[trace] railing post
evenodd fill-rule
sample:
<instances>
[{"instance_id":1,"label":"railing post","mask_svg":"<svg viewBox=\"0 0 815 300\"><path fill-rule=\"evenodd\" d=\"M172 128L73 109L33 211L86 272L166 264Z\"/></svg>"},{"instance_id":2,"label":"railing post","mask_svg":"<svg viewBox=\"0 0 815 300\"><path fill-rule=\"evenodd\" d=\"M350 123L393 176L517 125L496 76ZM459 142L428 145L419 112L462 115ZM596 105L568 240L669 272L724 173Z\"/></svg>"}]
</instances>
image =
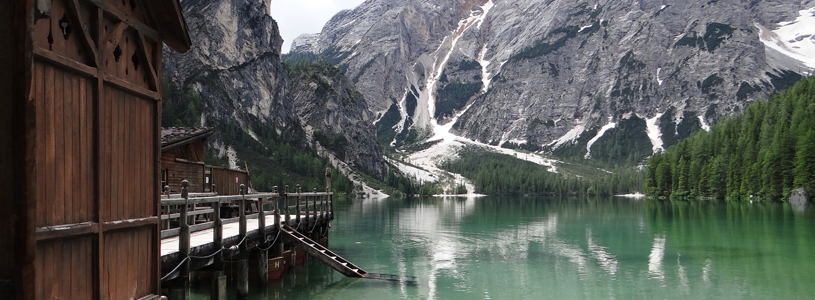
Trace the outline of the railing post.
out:
<instances>
[{"instance_id":1,"label":"railing post","mask_svg":"<svg viewBox=\"0 0 815 300\"><path fill-rule=\"evenodd\" d=\"M311 208L310 210L309 199L311 198L310 196L306 196L305 199L305 223L307 228L310 228L310 223L313 218L311 218L310 214Z\"/></svg>"},{"instance_id":2,"label":"railing post","mask_svg":"<svg viewBox=\"0 0 815 300\"><path fill-rule=\"evenodd\" d=\"M165 229L170 229L170 221L171 221L168 217L165 221L161 221L162 225L162 230ZM164 188L164 193L168 200L170 197L170 189L169 185L165 185ZM160 213L165 214L170 214L170 206L163 206L162 204L161 209L164 210Z\"/></svg>"},{"instance_id":3,"label":"railing post","mask_svg":"<svg viewBox=\"0 0 815 300\"><path fill-rule=\"evenodd\" d=\"M227 278L223 273L223 258L222 253L214 257L213 269L215 270L212 277L211 299L216 300L226 300L226 288ZM214 216L213 240L217 249L223 249L223 221L221 217L221 205L220 201L213 203ZM214 184L212 189L214 192Z\"/></svg>"},{"instance_id":4,"label":"railing post","mask_svg":"<svg viewBox=\"0 0 815 300\"><path fill-rule=\"evenodd\" d=\"M313 192L314 196L312 196L313 218L315 224L320 221L319 217L319 213L318 200L319 196L317 196L317 188L313 188Z\"/></svg>"},{"instance_id":5,"label":"railing post","mask_svg":"<svg viewBox=\"0 0 815 300\"><path fill-rule=\"evenodd\" d=\"M330 168L326 168L325 177L326 175L326 191L328 194L327 196L330 213L329 221L334 219L334 210L333 199L333 195L331 195L331 177L332 177Z\"/></svg>"},{"instance_id":6,"label":"railing post","mask_svg":"<svg viewBox=\"0 0 815 300\"><path fill-rule=\"evenodd\" d=\"M267 244L265 214L264 206L266 198L262 197L258 199L259 210L258 211L258 222L260 239L257 254L258 283L262 286L268 285L268 250L262 250L269 247Z\"/></svg>"},{"instance_id":7,"label":"railing post","mask_svg":"<svg viewBox=\"0 0 815 300\"><path fill-rule=\"evenodd\" d=\"M239 233L241 237L242 238L246 236L247 229L245 209L245 185L241 183L239 190L242 197L240 201L239 208Z\"/></svg>"},{"instance_id":8,"label":"railing post","mask_svg":"<svg viewBox=\"0 0 815 300\"><path fill-rule=\"evenodd\" d=\"M281 224L280 210L279 206L280 196L277 186L273 186L273 193L278 194L278 197L274 200L273 204L274 214L274 223L276 228L278 232L277 235L280 236ZM272 246L272 253L273 257L280 257L283 255L282 238L278 238L277 244Z\"/></svg>"},{"instance_id":9,"label":"railing post","mask_svg":"<svg viewBox=\"0 0 815 300\"><path fill-rule=\"evenodd\" d=\"M288 226L292 225L288 222L290 221L289 206L288 193L289 195L289 186L285 184L284 195L284 205L283 210L284 208L284 214L286 225Z\"/></svg>"},{"instance_id":10,"label":"railing post","mask_svg":"<svg viewBox=\"0 0 815 300\"><path fill-rule=\"evenodd\" d=\"M186 180L182 181L181 197L184 198L184 204L180 212L179 224L180 228L179 241L179 250L183 255L188 256L190 251L190 229L187 221L189 202L188 186L189 182ZM180 277L182 277L181 284L185 287L187 286L190 269L190 263L188 257L185 257L185 261L182 264Z\"/></svg>"},{"instance_id":11,"label":"railing post","mask_svg":"<svg viewBox=\"0 0 815 300\"><path fill-rule=\"evenodd\" d=\"M190 244L190 232L189 225L187 222L189 202L188 197L188 181L184 180L182 183L181 196L184 200L185 203L182 207L180 213L179 224L180 228L179 243L179 250L186 255L189 254Z\"/></svg>"},{"instance_id":12,"label":"railing post","mask_svg":"<svg viewBox=\"0 0 815 300\"><path fill-rule=\"evenodd\" d=\"M296 191L297 195L296 200L296 222L298 227L300 226L301 218L300 214L301 214L300 206L301 200L300 194L301 192L301 188L299 184L296 187Z\"/></svg>"},{"instance_id":13,"label":"railing post","mask_svg":"<svg viewBox=\"0 0 815 300\"><path fill-rule=\"evenodd\" d=\"M240 184L240 190L241 198L239 206L239 235L241 243L239 247L240 254L238 256L238 278L237 287L238 297L244 299L248 296L249 291L248 286L248 263L246 241L245 241L247 230L247 226L245 210L245 198L246 188L244 184Z\"/></svg>"}]
</instances>

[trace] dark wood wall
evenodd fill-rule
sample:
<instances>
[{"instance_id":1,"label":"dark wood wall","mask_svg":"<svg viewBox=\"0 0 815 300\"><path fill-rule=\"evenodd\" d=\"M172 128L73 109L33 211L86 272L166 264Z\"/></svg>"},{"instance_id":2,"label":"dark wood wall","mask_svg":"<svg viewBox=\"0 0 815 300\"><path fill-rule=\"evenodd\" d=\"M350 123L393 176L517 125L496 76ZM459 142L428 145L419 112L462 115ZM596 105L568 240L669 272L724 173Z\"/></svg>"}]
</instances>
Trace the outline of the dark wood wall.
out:
<instances>
[{"instance_id":1,"label":"dark wood wall","mask_svg":"<svg viewBox=\"0 0 815 300\"><path fill-rule=\"evenodd\" d=\"M226 169L211 167L211 171L212 183L216 185L215 190L219 195L235 195L239 194L239 184L246 184L248 187L248 174L243 171L228 170ZM237 183L235 182L237 177Z\"/></svg>"},{"instance_id":2,"label":"dark wood wall","mask_svg":"<svg viewBox=\"0 0 815 300\"><path fill-rule=\"evenodd\" d=\"M0 283L0 292L10 293L4 285L10 285L10 281L13 277L14 264L13 266L14 248L13 233L12 229L14 224L10 224L13 199L11 195L4 194L0 202L0 241L4 241L0 245L0 281L5 281ZM0 47L0 82L7 83L13 82L15 57L14 47L18 42L14 35L14 26L13 9L1 9L0 14L0 40L11 41L7 47ZM0 147L0 166L11 166L13 161L12 152L12 109L0 109ZM4 167L0 169L0 191L7 193L14 190L11 181L14 175L12 168ZM12 84L0 84L0 95L3 107L9 108L22 100L11 98L13 91ZM0 298L6 298L0 293Z\"/></svg>"},{"instance_id":3,"label":"dark wood wall","mask_svg":"<svg viewBox=\"0 0 815 300\"><path fill-rule=\"evenodd\" d=\"M34 283L31 279L34 274L33 262L34 258L33 226L32 222L34 205L27 201L34 194L33 179L29 176L35 173L30 162L34 143L27 138L34 132L30 125L34 120L28 118L33 114L29 100L31 56L26 54L31 50L28 26L32 20L33 0L9 1L3 4L0 10L0 37L5 43L0 49L0 123L0 193L0 299L33 299L33 293L26 292L33 290Z\"/></svg>"},{"instance_id":4,"label":"dark wood wall","mask_svg":"<svg viewBox=\"0 0 815 300\"><path fill-rule=\"evenodd\" d=\"M172 193L179 193L181 190L181 184L183 180L188 180L189 184L188 188L189 192L196 192L194 193L204 192L205 177L205 166L203 162L199 162L182 160L177 158L175 151L170 151L162 153L161 162L161 167L167 174L167 181L166 185L169 185Z\"/></svg>"},{"instance_id":5,"label":"dark wood wall","mask_svg":"<svg viewBox=\"0 0 815 300\"><path fill-rule=\"evenodd\" d=\"M87 0L52 0L49 17L41 16L35 20L32 36L34 58L31 93L35 121L31 123L36 133L34 151L37 189L36 202L36 270L34 294L37 299L136 299L159 292L159 228L158 224L160 88L161 38L152 24L154 20L143 1Z\"/></svg>"}]
</instances>

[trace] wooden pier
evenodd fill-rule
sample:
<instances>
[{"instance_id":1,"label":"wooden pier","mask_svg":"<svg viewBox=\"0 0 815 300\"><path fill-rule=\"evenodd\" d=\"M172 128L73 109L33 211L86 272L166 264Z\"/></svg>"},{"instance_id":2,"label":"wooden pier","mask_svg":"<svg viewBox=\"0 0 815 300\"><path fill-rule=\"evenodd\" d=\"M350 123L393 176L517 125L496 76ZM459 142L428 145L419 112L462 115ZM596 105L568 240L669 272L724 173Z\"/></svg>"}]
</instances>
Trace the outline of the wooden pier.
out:
<instances>
[{"instance_id":1,"label":"wooden pier","mask_svg":"<svg viewBox=\"0 0 815 300\"><path fill-rule=\"evenodd\" d=\"M300 248L293 253L308 253L347 276L364 277L366 273L313 240L327 241L329 222L334 218L333 207L333 195L330 191L330 173L327 169L327 186L325 192L304 192L298 185L292 193L287 186L282 194L276 190L270 193L245 194L246 187L241 184L240 195L222 196L213 196L202 194L190 196L187 190L187 181L182 184L182 193L176 196L164 195L161 202L163 229L161 233L161 283L170 299L183 299L192 273L198 271L206 271L212 274L213 294L211 299L226 299L224 267L226 261L237 261L238 296L243 297L248 295L250 272L259 284L264 285L270 280L268 261L272 259L283 257L285 251ZM238 215L232 217L232 207ZM250 271L250 258L253 263ZM288 264L297 260L292 258ZM197 219L206 219L199 223Z\"/></svg>"}]
</instances>

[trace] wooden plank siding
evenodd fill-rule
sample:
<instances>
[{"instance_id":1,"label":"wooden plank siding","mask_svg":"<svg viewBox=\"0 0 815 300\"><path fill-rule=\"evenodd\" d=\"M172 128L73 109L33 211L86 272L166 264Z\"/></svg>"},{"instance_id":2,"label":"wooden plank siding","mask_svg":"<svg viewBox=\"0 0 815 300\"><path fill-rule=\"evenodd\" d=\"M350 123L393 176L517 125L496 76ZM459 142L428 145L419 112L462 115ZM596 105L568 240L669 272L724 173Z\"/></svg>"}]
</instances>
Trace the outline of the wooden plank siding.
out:
<instances>
[{"instance_id":1,"label":"wooden plank siding","mask_svg":"<svg viewBox=\"0 0 815 300\"><path fill-rule=\"evenodd\" d=\"M181 189L181 184L184 179L189 181L188 191L192 193L199 193L204 192L205 178L205 166L203 162L187 161L177 157L176 153L173 151L163 152L161 159L161 168L166 172L167 180L166 185L170 186L170 191L173 193L180 193Z\"/></svg>"},{"instance_id":2,"label":"wooden plank siding","mask_svg":"<svg viewBox=\"0 0 815 300\"><path fill-rule=\"evenodd\" d=\"M31 198L36 232L31 235L33 248L32 272L33 288L23 291L29 299L136 299L160 292L159 270L160 242L159 214L160 84L162 39L154 25L156 15L168 15L149 10L177 6L177 2L96 0L52 0L48 15L36 15L29 33L33 55L30 96L32 121L25 125L34 132L32 146L33 182L38 192ZM28 1L29 11L37 4L33 1ZM188 41L175 41L176 45L188 45ZM203 177L204 166L200 164L198 173ZM7 249L0 246L0 254L7 255ZM187 33L181 18L181 33ZM0 271L0 281L9 276Z\"/></svg>"},{"instance_id":3,"label":"wooden plank siding","mask_svg":"<svg viewBox=\"0 0 815 300\"><path fill-rule=\"evenodd\" d=\"M125 92L115 87L105 86L104 91L105 99L99 103L100 110L104 112L100 120L100 128L104 128L104 134L100 135L99 142L102 146L99 156L102 163L100 167L99 185L104 187L99 200L105 209L103 222L150 217L154 211L151 205L158 192L153 189L155 177L152 171L152 162L157 159L152 150L156 145L152 131L156 129L151 126L158 102L148 99L143 99Z\"/></svg>"},{"instance_id":4,"label":"wooden plank siding","mask_svg":"<svg viewBox=\"0 0 815 300\"><path fill-rule=\"evenodd\" d=\"M214 167L210 167L211 171L212 184L216 185L214 192L220 195L235 195L239 194L239 188L240 184L246 184L248 187L248 180L249 180L247 172L243 171L230 170Z\"/></svg>"},{"instance_id":5,"label":"wooden plank siding","mask_svg":"<svg viewBox=\"0 0 815 300\"><path fill-rule=\"evenodd\" d=\"M39 197L37 206L51 212L40 216L35 226L40 227L79 223L93 221L94 215L90 208L93 203L92 191L94 186L91 154L93 145L90 138L92 134L92 93L86 92L93 89L93 80L37 61L34 65L34 91L36 102L36 121L46 128L46 134L38 136L38 144L43 146L38 149L38 155L47 159L39 160L37 177L39 182L55 184L42 184L46 197ZM56 87L61 87L61 93L55 93Z\"/></svg>"}]
</instances>

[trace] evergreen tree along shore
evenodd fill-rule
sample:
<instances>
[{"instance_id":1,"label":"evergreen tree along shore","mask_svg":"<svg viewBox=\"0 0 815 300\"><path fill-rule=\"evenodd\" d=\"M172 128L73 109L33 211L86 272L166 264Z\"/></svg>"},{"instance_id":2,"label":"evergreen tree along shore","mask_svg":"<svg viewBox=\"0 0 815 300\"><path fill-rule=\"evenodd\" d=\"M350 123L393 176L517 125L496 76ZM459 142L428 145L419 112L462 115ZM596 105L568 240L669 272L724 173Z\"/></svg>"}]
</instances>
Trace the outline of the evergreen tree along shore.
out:
<instances>
[{"instance_id":1,"label":"evergreen tree along shore","mask_svg":"<svg viewBox=\"0 0 815 300\"><path fill-rule=\"evenodd\" d=\"M815 77L803 79L782 93L776 93L767 101L759 100L749 106L742 115L722 119L708 131L701 130L664 152L655 154L649 161L646 170L646 190L648 195L662 199L691 199L704 198L725 199L734 201L749 200L785 201L792 190L804 187L810 192L815 191Z\"/></svg>"}]
</instances>

